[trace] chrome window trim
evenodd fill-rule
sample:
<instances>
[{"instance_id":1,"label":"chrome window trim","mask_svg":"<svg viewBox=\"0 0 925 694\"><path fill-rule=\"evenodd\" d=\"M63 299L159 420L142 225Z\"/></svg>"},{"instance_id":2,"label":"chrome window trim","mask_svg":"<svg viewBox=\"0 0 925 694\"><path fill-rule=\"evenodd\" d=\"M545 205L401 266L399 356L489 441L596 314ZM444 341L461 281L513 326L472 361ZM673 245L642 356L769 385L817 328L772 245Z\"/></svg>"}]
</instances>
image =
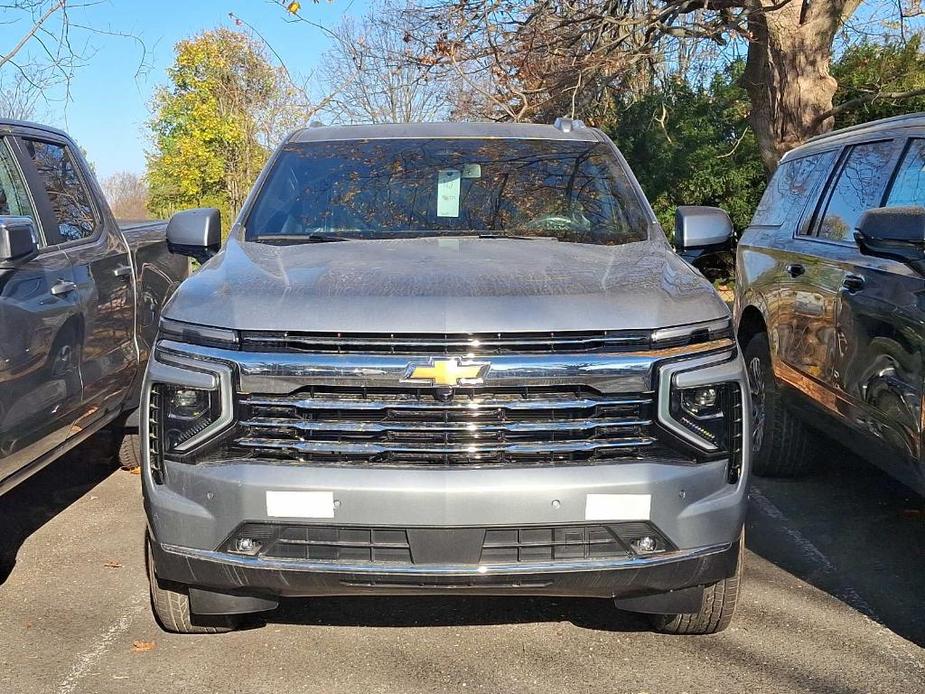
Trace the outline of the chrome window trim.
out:
<instances>
[{"instance_id":1,"label":"chrome window trim","mask_svg":"<svg viewBox=\"0 0 925 694\"><path fill-rule=\"evenodd\" d=\"M161 543L161 548L164 552L181 557L258 570L359 574L363 575L450 576L491 576L619 570L645 568L704 557L726 551L731 547L730 542L691 549L666 552L645 556L626 557L617 559L561 562L542 562L511 564L448 565L397 565L365 563L341 563L278 559L237 555L225 552L184 547Z\"/></svg>"}]
</instances>

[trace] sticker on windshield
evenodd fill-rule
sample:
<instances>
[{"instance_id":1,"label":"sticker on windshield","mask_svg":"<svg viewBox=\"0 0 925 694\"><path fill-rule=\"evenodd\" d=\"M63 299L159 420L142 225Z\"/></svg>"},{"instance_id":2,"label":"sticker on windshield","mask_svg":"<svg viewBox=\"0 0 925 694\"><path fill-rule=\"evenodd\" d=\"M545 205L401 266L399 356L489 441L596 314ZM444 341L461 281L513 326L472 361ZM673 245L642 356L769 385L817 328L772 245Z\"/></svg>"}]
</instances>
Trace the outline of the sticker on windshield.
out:
<instances>
[{"instance_id":1,"label":"sticker on windshield","mask_svg":"<svg viewBox=\"0 0 925 694\"><path fill-rule=\"evenodd\" d=\"M437 217L459 217L460 184L461 172L459 169L440 169L438 173L437 210Z\"/></svg>"},{"instance_id":2,"label":"sticker on windshield","mask_svg":"<svg viewBox=\"0 0 925 694\"><path fill-rule=\"evenodd\" d=\"M481 169L480 164L465 164L462 170L462 178L481 178Z\"/></svg>"}]
</instances>

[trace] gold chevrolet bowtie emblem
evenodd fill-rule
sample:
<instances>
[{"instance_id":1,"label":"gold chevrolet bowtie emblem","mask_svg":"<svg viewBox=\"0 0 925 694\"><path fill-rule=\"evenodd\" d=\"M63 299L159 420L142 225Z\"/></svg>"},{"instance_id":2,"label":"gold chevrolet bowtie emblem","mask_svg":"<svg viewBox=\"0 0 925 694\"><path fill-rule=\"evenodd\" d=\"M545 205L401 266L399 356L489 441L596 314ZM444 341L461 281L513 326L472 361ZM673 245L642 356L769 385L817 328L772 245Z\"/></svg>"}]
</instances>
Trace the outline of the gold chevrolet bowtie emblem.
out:
<instances>
[{"instance_id":1,"label":"gold chevrolet bowtie emblem","mask_svg":"<svg viewBox=\"0 0 925 694\"><path fill-rule=\"evenodd\" d=\"M455 386L460 385L477 385L482 383L483 378L490 368L490 363L450 358L446 359L433 359L427 364L410 364L406 370L403 382L414 383L424 383L430 385Z\"/></svg>"}]
</instances>

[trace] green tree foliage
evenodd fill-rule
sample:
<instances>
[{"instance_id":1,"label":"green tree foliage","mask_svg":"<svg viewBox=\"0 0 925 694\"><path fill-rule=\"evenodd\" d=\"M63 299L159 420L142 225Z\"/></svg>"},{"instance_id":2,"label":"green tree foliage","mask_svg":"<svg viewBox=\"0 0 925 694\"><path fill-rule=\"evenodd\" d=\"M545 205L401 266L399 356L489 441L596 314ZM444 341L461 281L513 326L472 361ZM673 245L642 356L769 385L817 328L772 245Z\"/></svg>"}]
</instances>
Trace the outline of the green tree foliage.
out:
<instances>
[{"instance_id":1,"label":"green tree foliage","mask_svg":"<svg viewBox=\"0 0 925 694\"><path fill-rule=\"evenodd\" d=\"M237 211L268 156L268 143L260 141L265 130L262 117L285 92L278 69L271 64L260 45L245 35L226 29L218 29L178 42L175 61L168 71L169 85L158 90L153 98L153 117L150 123L154 148L147 155L151 210L162 217L186 207L213 206L220 208L226 221Z\"/></svg>"},{"instance_id":2,"label":"green tree foliage","mask_svg":"<svg viewBox=\"0 0 925 694\"><path fill-rule=\"evenodd\" d=\"M628 105L619 112L616 122L605 128L620 148L638 178L666 232L672 232L675 208L679 205L713 205L722 207L730 213L737 230L741 231L748 223L766 184L766 178L754 136L747 123L748 98L736 82L743 66L735 64L728 71L716 75L707 86L698 87L681 80L672 81L662 92L650 94Z\"/></svg>"},{"instance_id":3,"label":"green tree foliage","mask_svg":"<svg viewBox=\"0 0 925 694\"><path fill-rule=\"evenodd\" d=\"M833 66L832 73L840 85L835 97L836 124L839 128L899 114L925 111L925 93L918 93L925 90L925 53L922 48L922 34L917 34L906 42L894 41L881 44L867 42L851 46L846 50Z\"/></svg>"}]
</instances>

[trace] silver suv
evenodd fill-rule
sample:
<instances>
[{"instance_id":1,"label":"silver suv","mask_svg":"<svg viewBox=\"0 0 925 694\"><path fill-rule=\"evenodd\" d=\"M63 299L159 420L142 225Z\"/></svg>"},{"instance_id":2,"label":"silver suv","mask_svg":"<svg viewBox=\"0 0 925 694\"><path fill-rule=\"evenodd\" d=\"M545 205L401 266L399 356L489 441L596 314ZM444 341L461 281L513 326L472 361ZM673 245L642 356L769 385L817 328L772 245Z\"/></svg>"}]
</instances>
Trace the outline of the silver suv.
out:
<instances>
[{"instance_id":1,"label":"silver suv","mask_svg":"<svg viewBox=\"0 0 925 694\"><path fill-rule=\"evenodd\" d=\"M148 563L153 609L163 628L178 632L214 632L232 628L243 614L273 609L281 596L400 594L584 596L613 599L621 609L653 614L657 628L672 633L713 633L729 624L737 599L749 463L749 397L744 365L733 337L728 310L707 281L670 248L623 156L601 132L564 119L555 125L445 124L311 128L291 135L268 163L222 250L215 211L197 210L176 215L167 231L172 250L210 260L180 288L166 310L144 388L144 492L148 521ZM684 252L724 245L732 229L726 214L711 208L681 208L676 233Z\"/></svg>"}]
</instances>

